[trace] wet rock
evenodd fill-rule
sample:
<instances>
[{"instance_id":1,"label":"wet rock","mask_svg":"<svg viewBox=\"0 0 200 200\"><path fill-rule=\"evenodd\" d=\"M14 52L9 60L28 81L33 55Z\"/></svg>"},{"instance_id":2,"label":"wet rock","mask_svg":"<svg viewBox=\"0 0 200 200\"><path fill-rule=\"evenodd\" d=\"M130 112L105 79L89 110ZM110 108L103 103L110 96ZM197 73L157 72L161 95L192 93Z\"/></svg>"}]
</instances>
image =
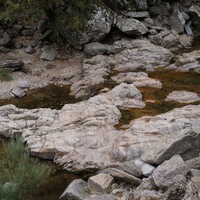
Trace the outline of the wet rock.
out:
<instances>
[{"instance_id":1,"label":"wet rock","mask_svg":"<svg viewBox=\"0 0 200 200\"><path fill-rule=\"evenodd\" d=\"M185 178L189 171L189 169L185 163L179 155L176 155L171 158L171 159L164 162L160 165L157 168L153 173L152 177L153 177L155 183L158 187L162 189L166 189L175 184L176 182L176 178L178 175L182 175Z\"/></svg>"},{"instance_id":2,"label":"wet rock","mask_svg":"<svg viewBox=\"0 0 200 200\"><path fill-rule=\"evenodd\" d=\"M190 103L195 102L200 100L200 99L197 93L186 91L174 91L170 93L165 100L166 101L176 101L180 103Z\"/></svg>"},{"instance_id":3,"label":"wet rock","mask_svg":"<svg viewBox=\"0 0 200 200\"><path fill-rule=\"evenodd\" d=\"M40 57L40 58L44 60L51 61L55 60L58 56L58 52L54 47L47 45L45 45L43 49L43 51Z\"/></svg>"},{"instance_id":4,"label":"wet rock","mask_svg":"<svg viewBox=\"0 0 200 200\"><path fill-rule=\"evenodd\" d=\"M92 43L91 43L84 45L84 51L85 53L93 56L97 55L101 54L100 55L105 53L106 52L106 48L105 45L102 44L98 42L94 42Z\"/></svg>"},{"instance_id":5,"label":"wet rock","mask_svg":"<svg viewBox=\"0 0 200 200\"><path fill-rule=\"evenodd\" d=\"M117 18L116 26L123 32L129 35L144 35L148 30L146 26L139 21L135 19L127 18Z\"/></svg>"},{"instance_id":6,"label":"wet rock","mask_svg":"<svg viewBox=\"0 0 200 200\"><path fill-rule=\"evenodd\" d=\"M108 174L102 173L99 174L95 176L90 177L88 180L88 187L89 191L93 194L105 194L110 192L111 190L112 182L113 184L114 180L113 177Z\"/></svg>"},{"instance_id":7,"label":"wet rock","mask_svg":"<svg viewBox=\"0 0 200 200\"><path fill-rule=\"evenodd\" d=\"M134 185L140 185L142 181L139 178L135 177L134 176L120 170L115 168L109 168L105 169L101 172L109 174L116 179L118 179L122 181L130 183Z\"/></svg>"},{"instance_id":8,"label":"wet rock","mask_svg":"<svg viewBox=\"0 0 200 200\"><path fill-rule=\"evenodd\" d=\"M70 199L77 200L84 200L88 199L90 195L89 194L86 190L87 186L87 182L86 182L81 179L77 179L73 181L70 184L63 193L60 197L59 199L62 200L66 200Z\"/></svg>"}]
</instances>

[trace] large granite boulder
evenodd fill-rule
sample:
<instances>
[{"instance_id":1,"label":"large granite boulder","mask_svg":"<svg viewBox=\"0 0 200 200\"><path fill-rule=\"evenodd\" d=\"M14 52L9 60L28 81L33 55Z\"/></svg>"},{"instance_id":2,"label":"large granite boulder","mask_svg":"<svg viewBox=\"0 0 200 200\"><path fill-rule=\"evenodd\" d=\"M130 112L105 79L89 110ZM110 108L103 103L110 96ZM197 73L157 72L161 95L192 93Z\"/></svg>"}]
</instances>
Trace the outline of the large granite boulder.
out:
<instances>
[{"instance_id":1,"label":"large granite boulder","mask_svg":"<svg viewBox=\"0 0 200 200\"><path fill-rule=\"evenodd\" d=\"M66 38L68 43L74 47L80 49L82 49L83 45L89 43L89 42L100 41L105 38L105 37L110 31L113 23L115 19L116 15L114 12L109 9L109 7L105 6L104 3L99 3L101 4L95 5L90 18L85 26L83 30L79 31L73 31L67 32Z\"/></svg>"}]
</instances>

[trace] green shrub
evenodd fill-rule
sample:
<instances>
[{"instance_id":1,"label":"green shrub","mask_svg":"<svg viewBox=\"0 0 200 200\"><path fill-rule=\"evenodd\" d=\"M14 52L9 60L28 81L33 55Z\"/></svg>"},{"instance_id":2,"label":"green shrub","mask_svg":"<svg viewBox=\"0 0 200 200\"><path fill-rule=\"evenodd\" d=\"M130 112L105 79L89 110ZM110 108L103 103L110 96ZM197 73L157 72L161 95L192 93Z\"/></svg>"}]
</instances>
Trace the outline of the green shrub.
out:
<instances>
[{"instance_id":1,"label":"green shrub","mask_svg":"<svg viewBox=\"0 0 200 200\"><path fill-rule=\"evenodd\" d=\"M15 140L11 140L11 142L5 145L3 153L1 153L0 158L0 199L11 200L21 200L25 199L30 198L39 187L44 184L51 172L50 166L46 165L40 163L38 159L31 157L29 151L25 150L24 145L22 139L19 138ZM9 186L5 187L5 182Z\"/></svg>"},{"instance_id":2,"label":"green shrub","mask_svg":"<svg viewBox=\"0 0 200 200\"><path fill-rule=\"evenodd\" d=\"M20 17L24 17L24 19L30 19L37 18L35 19L47 18L50 22L50 27L53 31L53 39L57 41L61 41L65 36L65 32L75 30L81 30L87 21L89 17L92 6L97 0L0 0L4 7L4 12L0 16L0 25L4 26L10 24L18 18ZM20 16L23 14L25 16Z\"/></svg>"},{"instance_id":3,"label":"green shrub","mask_svg":"<svg viewBox=\"0 0 200 200\"><path fill-rule=\"evenodd\" d=\"M11 78L10 74L11 73L10 70L6 69L2 69L4 68L0 69L0 81L11 81L12 80L12 76Z\"/></svg>"}]
</instances>

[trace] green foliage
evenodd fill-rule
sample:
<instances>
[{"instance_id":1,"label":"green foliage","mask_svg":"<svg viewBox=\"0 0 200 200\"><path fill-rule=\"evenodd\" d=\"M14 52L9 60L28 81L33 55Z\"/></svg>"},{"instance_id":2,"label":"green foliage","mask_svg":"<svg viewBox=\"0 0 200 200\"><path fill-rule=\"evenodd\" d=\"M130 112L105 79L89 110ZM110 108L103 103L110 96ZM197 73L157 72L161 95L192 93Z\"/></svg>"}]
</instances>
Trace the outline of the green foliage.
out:
<instances>
[{"instance_id":1,"label":"green foliage","mask_svg":"<svg viewBox=\"0 0 200 200\"><path fill-rule=\"evenodd\" d=\"M88 20L90 12L92 5L98 0L0 0L2 1L5 9L4 13L0 15L0 23L4 25L4 24L8 24L7 21L14 21L17 17L23 13L26 19L31 19L35 17L39 19L44 18L48 18L50 22L50 27L53 31L53 40L63 40L66 31L80 31Z\"/></svg>"},{"instance_id":2,"label":"green foliage","mask_svg":"<svg viewBox=\"0 0 200 200\"><path fill-rule=\"evenodd\" d=\"M16 200L22 200L27 198L31 198L35 190L39 188L43 184L44 184L47 178L51 172L50 166L39 163L38 159L30 157L30 153L24 149L24 145L22 139L18 138L18 139L12 141L4 147L4 152L0 156L0 199L11 200L15 199ZM4 183L5 185L6 182L9 186L5 187Z\"/></svg>"},{"instance_id":3,"label":"green foliage","mask_svg":"<svg viewBox=\"0 0 200 200\"><path fill-rule=\"evenodd\" d=\"M6 69L2 69L4 68L0 69L0 81L11 81L12 79L12 77L10 75L10 70Z\"/></svg>"}]
</instances>

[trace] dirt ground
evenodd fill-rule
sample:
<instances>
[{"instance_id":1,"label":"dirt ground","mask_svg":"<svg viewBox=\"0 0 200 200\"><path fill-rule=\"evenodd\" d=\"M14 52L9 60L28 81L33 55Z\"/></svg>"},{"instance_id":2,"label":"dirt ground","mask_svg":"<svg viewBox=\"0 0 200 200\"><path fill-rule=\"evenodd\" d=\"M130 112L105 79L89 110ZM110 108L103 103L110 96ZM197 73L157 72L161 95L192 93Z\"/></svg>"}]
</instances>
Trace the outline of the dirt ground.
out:
<instances>
[{"instance_id":1,"label":"dirt ground","mask_svg":"<svg viewBox=\"0 0 200 200\"><path fill-rule=\"evenodd\" d=\"M59 58L53 61L46 61L39 58L42 52L42 49L38 49L32 54L26 53L25 48L19 49L13 49L8 53L0 53L0 62L7 60L22 60L24 63L24 71L19 71L11 72L11 77L12 75L13 80L6 82L4 81L0 82L0 97L1 99L10 97L12 88L25 81L30 84L30 89L41 87L51 83L56 84L69 85L81 79L82 73L82 65L83 53L80 51L71 48L65 45L56 45L55 47L59 53Z\"/></svg>"}]
</instances>

